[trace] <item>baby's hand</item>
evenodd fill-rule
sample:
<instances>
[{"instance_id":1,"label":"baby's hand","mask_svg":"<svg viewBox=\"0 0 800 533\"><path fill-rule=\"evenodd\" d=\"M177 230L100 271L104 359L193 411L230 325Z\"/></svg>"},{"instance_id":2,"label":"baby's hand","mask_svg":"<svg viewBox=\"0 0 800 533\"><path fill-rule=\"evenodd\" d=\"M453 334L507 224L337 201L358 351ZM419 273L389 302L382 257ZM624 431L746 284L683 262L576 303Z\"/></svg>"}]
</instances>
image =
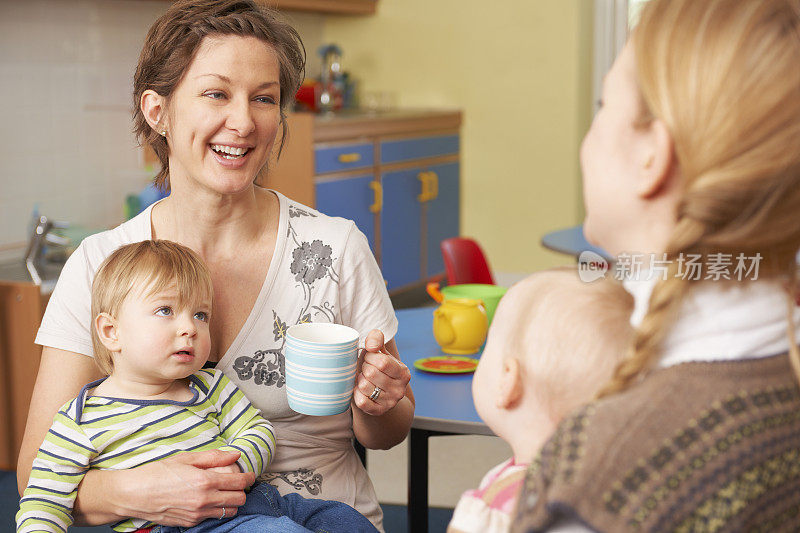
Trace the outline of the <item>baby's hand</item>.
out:
<instances>
[{"instance_id":1,"label":"baby's hand","mask_svg":"<svg viewBox=\"0 0 800 533\"><path fill-rule=\"evenodd\" d=\"M243 473L237 462L232 464L224 466L210 467L205 470L209 472L213 472L229 474L233 473L236 474Z\"/></svg>"}]
</instances>

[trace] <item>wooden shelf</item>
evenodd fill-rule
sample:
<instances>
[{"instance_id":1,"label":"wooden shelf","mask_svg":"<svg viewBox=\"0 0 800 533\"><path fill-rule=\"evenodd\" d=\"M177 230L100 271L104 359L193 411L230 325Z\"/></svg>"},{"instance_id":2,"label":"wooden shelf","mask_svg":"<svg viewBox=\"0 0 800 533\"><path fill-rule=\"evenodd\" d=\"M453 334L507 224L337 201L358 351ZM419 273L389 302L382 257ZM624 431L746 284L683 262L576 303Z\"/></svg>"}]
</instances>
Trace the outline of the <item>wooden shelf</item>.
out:
<instances>
[{"instance_id":1,"label":"wooden shelf","mask_svg":"<svg viewBox=\"0 0 800 533\"><path fill-rule=\"evenodd\" d=\"M374 14L376 10L377 0L258 0L258 2L280 10L295 11L302 11L332 14L353 15L370 15Z\"/></svg>"},{"instance_id":2,"label":"wooden shelf","mask_svg":"<svg viewBox=\"0 0 800 533\"><path fill-rule=\"evenodd\" d=\"M314 115L314 133L313 137L315 142L333 142L362 137L391 136L426 133L436 131L458 130L461 125L461 113L457 110L448 111L432 110L416 110L406 109L375 112L357 111L348 111L338 112L328 115Z\"/></svg>"},{"instance_id":3,"label":"wooden shelf","mask_svg":"<svg viewBox=\"0 0 800 533\"><path fill-rule=\"evenodd\" d=\"M279 10L311 12L327 14L352 15L372 15L376 13L377 0L256 0L257 2ZM166 1L164 0L149 0L152 1Z\"/></svg>"}]
</instances>

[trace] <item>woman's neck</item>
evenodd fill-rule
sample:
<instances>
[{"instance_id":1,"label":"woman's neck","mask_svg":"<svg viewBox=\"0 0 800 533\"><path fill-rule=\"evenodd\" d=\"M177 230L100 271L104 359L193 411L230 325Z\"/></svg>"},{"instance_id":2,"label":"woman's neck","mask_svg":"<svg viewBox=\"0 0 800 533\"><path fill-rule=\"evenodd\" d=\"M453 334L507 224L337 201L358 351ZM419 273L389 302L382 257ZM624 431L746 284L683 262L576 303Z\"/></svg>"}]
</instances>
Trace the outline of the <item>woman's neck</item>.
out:
<instances>
[{"instance_id":1,"label":"woman's neck","mask_svg":"<svg viewBox=\"0 0 800 533\"><path fill-rule=\"evenodd\" d=\"M151 218L153 238L172 240L188 246L208 260L216 256L234 255L241 252L242 247L258 242L269 228L278 218L279 203L276 196L269 191L254 186L245 192L227 196L211 194L204 191L185 191L178 188L172 191L169 197L153 207Z\"/></svg>"}]
</instances>

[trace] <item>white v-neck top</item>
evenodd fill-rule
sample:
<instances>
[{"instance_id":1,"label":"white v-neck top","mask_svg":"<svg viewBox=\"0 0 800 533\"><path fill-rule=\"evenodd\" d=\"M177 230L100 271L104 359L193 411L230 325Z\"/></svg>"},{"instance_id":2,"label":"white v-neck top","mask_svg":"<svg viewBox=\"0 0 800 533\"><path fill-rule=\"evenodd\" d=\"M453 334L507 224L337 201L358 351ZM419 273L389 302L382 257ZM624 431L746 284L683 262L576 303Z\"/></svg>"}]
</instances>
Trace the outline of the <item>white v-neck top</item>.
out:
<instances>
[{"instance_id":1,"label":"white v-neck top","mask_svg":"<svg viewBox=\"0 0 800 533\"><path fill-rule=\"evenodd\" d=\"M300 322L333 322L348 325L361 333L361 342L371 329L380 329L387 341L397 333L397 322L381 275L365 237L350 220L329 217L273 191L279 199L280 213L276 246L256 303L240 331L217 365L245 394L252 403L274 425L277 441L275 459L264 477L282 493L296 492L306 497L338 500L353 506L381 529L382 516L373 487L353 448L352 412L322 418L300 415L289 408L286 396L283 349L286 328ZM92 356L90 303L91 283L99 266L105 258L122 245L152 238L151 207L114 229L91 236L83 241L66 263L49 303L36 338L38 344Z\"/></svg>"}]
</instances>

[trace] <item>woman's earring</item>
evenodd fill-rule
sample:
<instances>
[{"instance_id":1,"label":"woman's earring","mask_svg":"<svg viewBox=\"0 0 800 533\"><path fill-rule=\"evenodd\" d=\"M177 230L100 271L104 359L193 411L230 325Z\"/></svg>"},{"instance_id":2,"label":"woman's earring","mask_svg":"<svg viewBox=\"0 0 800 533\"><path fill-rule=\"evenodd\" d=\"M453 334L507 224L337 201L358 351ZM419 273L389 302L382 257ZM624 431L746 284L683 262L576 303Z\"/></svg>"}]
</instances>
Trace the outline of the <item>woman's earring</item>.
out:
<instances>
[{"instance_id":1,"label":"woman's earring","mask_svg":"<svg viewBox=\"0 0 800 533\"><path fill-rule=\"evenodd\" d=\"M167 134L166 130L164 130L159 133L163 136L166 136L166 132Z\"/></svg>"}]
</instances>

